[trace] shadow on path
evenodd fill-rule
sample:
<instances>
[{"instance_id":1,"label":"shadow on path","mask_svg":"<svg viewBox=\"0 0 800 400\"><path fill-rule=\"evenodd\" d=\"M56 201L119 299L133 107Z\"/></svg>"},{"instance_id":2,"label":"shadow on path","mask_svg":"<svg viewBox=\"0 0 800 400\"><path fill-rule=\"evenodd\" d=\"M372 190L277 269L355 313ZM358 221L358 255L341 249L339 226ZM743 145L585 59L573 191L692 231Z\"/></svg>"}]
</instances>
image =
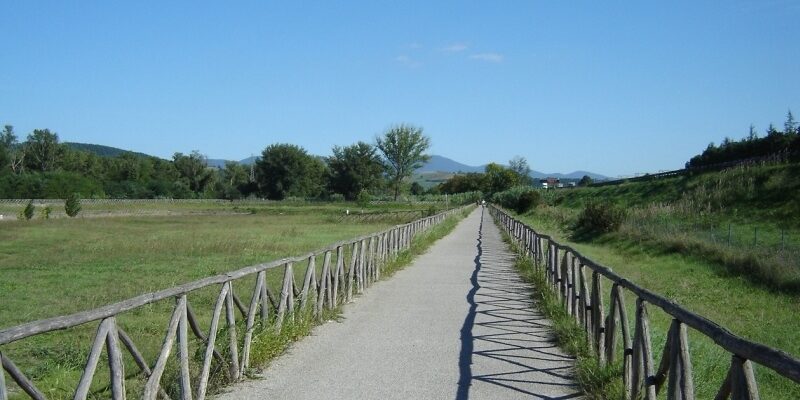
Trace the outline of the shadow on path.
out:
<instances>
[{"instance_id":1,"label":"shadow on path","mask_svg":"<svg viewBox=\"0 0 800 400\"><path fill-rule=\"evenodd\" d=\"M474 260L475 267L470 280L472 285L466 299L470 307L461 329L461 350L459 358L459 379L456 400L468 400L472 394L476 397L484 397L488 394L501 394L503 398L570 399L581 397L578 385L573 380L574 359L557 348L548 320L534 308L531 287L521 279L514 267L515 257L508 249L489 216L482 213L477 243L477 254Z\"/></svg>"},{"instance_id":2,"label":"shadow on path","mask_svg":"<svg viewBox=\"0 0 800 400\"><path fill-rule=\"evenodd\" d=\"M467 296L467 301L470 307L460 332L461 350L459 356L459 376L458 387L456 397L457 400L465 400L469 398L469 390L473 379L472 372L472 364L473 346L474 340L472 331L477 311L477 304L475 300L475 296L480 288L478 277L481 267L482 246L483 218L485 209L481 208L481 219L478 231L478 235L476 247L477 253L474 259L475 268L470 279L472 286Z\"/></svg>"}]
</instances>

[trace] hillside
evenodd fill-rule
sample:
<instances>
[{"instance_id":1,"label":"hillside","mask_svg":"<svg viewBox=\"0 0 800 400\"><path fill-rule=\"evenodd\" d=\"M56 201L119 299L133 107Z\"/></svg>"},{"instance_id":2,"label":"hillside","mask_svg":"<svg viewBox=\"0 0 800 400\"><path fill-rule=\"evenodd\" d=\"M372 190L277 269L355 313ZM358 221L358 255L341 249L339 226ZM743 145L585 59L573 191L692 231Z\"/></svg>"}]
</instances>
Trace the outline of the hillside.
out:
<instances>
[{"instance_id":1,"label":"hillside","mask_svg":"<svg viewBox=\"0 0 800 400\"><path fill-rule=\"evenodd\" d=\"M669 205L692 208L709 216L729 216L744 221L773 221L782 225L800 226L800 173L800 163L757 166L740 166L716 172L708 172L690 175L664 178L650 181L631 182L607 186L582 188L558 193L555 202L569 208L579 208L591 201L602 201L614 203L626 208L656 205Z\"/></svg>"},{"instance_id":2,"label":"hillside","mask_svg":"<svg viewBox=\"0 0 800 400\"><path fill-rule=\"evenodd\" d=\"M130 154L143 157L154 157L143 153L131 151L103 145L71 142L62 143L66 146L76 150L89 152L104 157L116 157L125 154Z\"/></svg>"}]
</instances>

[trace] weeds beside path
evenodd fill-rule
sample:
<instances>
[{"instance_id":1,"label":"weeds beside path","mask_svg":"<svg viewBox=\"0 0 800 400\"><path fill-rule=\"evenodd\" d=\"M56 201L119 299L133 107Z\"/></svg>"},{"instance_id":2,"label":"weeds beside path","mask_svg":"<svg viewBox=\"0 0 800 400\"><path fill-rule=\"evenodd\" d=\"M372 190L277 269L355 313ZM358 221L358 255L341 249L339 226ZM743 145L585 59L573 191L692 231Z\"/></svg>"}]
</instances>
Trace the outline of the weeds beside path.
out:
<instances>
[{"instance_id":1,"label":"weeds beside path","mask_svg":"<svg viewBox=\"0 0 800 400\"><path fill-rule=\"evenodd\" d=\"M571 246L598 263L609 266L617 273L643 287L665 296L687 308L716 322L738 335L796 355L800 354L800 300L798 296L774 290L766 286L754 284L749 279L721 271L719 264L704 260L694 255L686 255L646 246L631 240L597 239L586 242L570 241L560 224L545 215L535 213L522 216L523 220L541 232L552 236L561 243ZM695 375L696 395L700 398L713 398L714 392L723 378L730 358L709 340L698 334L691 338L691 352ZM756 371L762 398L800 398L800 388L770 370L757 366ZM670 320L666 314L653 312L654 349L663 346ZM630 303L629 315L634 314Z\"/></svg>"}]
</instances>

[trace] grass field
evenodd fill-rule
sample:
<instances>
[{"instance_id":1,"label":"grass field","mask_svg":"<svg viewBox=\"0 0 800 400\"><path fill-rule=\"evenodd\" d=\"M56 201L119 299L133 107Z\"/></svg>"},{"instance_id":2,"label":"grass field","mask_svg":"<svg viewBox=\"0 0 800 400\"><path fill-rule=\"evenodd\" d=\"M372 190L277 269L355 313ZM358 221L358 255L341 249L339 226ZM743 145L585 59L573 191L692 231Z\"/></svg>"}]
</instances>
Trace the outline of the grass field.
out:
<instances>
[{"instance_id":1,"label":"grass field","mask_svg":"<svg viewBox=\"0 0 800 400\"><path fill-rule=\"evenodd\" d=\"M426 204L411 202L404 202L372 204L363 207L353 202L334 202L243 200L234 201L220 200L83 200L81 212L77 218L147 216L223 215L263 213L274 214L287 214L311 211L326 215L343 215L347 209L352 213L382 212L414 209L416 210L441 209L445 204ZM42 210L46 205L52 209L51 218L66 218L63 200L36 200L34 219L42 219ZM26 201L0 200L0 215L4 216L4 221L14 220L26 205Z\"/></svg>"},{"instance_id":2,"label":"grass field","mask_svg":"<svg viewBox=\"0 0 800 400\"><path fill-rule=\"evenodd\" d=\"M214 215L67 219L2 222L0 233L0 292L4 301L0 313L0 329L43 318L72 313L254 264L302 254L338 241L376 231L401 222L397 220L414 214L394 214L383 220L342 219L341 215L347 204L314 204L310 205L260 204L245 208L246 213L230 215L234 207L211 205ZM36 336L3 347L2 351L19 365L51 398L70 397L84 364L96 324L88 324L65 331ZM161 301L124 314L118 319L148 360L155 360L172 307L171 301ZM215 287L192 292L189 299L202 326L208 326L211 310L219 288ZM283 344L309 327L297 326L286 330L281 338L263 336L261 340L274 342L261 353L254 352L254 359L267 360ZM251 277L236 281L236 291L240 298L248 300L254 281ZM267 275L268 282L276 293L282 273L276 269ZM383 206L370 211L408 209L410 206ZM104 379L98 374L98 396L102 398ZM181 208L194 210L210 205L182 204ZM302 266L294 270L299 281L306 268ZM132 361L126 358L127 372L135 372ZM159 210L175 210L167 206L157 205Z\"/></svg>"},{"instance_id":3,"label":"grass field","mask_svg":"<svg viewBox=\"0 0 800 400\"><path fill-rule=\"evenodd\" d=\"M572 246L586 256L613 269L617 273L642 286L668 297L685 307L718 323L741 336L800 356L800 297L772 289L768 286L755 284L744 276L733 274L724 266L693 255L685 255L613 235L602 236L589 241L576 242L569 240L569 234L564 228L563 221L553 217L557 213L536 211L521 218L541 232L552 235L560 242ZM690 330L690 348L694 367L696 394L699 398L713 398L727 371L731 357L707 339ZM761 392L761 398L770 399L800 398L800 386L764 368L757 367L756 374ZM659 356L671 318L651 306L650 311L654 333L654 352ZM633 315L634 298L627 294L628 316ZM606 285L605 296L610 288Z\"/></svg>"}]
</instances>

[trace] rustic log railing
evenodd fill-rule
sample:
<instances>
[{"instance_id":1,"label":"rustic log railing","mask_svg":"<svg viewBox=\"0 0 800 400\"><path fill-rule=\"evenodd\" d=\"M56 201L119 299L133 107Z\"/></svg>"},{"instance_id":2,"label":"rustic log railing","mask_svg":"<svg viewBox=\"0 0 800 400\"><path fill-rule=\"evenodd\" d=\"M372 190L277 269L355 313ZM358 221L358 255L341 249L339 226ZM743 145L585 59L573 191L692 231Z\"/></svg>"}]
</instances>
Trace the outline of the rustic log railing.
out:
<instances>
[{"instance_id":1,"label":"rustic log railing","mask_svg":"<svg viewBox=\"0 0 800 400\"><path fill-rule=\"evenodd\" d=\"M271 324L279 332L284 323L304 311L316 318L326 309L333 309L350 301L355 293L360 293L378 279L384 266L399 253L409 248L415 236L442 222L450 215L462 211L463 207L450 210L372 234L334 244L324 249L301 256L274 261L203 279L83 312L28 323L0 331L0 346L52 331L72 328L95 321L99 322L84 370L75 390L73 399L87 399L104 347L107 353L111 397L123 400L126 396L123 348L129 353L146 382L143 392L144 399L169 398L161 383L173 346L177 343L178 376L181 399L204 399L207 393L212 364L215 359L219 365L227 365L227 373L232 381L239 380L250 366L251 347L256 326L266 327ZM152 367L119 323L117 317L121 314L161 300L175 298L175 304L158 357ZM7 400L9 394L3 369L22 391L32 399L45 399L45 395L0 348L0 400ZM219 290L208 331L204 334L186 296L197 290L218 285ZM194 335L203 350L202 365L196 377L190 373L189 330ZM234 282L239 279L255 275L255 286L248 305L243 304L234 292ZM282 268L283 276L280 292L277 298L267 284L266 275L267 271ZM220 353L216 347L223 316L227 332L226 352ZM296 281L293 270L299 263L306 263L306 268L301 288ZM316 268L317 258L323 260L319 276ZM237 328L244 329L243 339L240 344ZM237 310L243 317L244 323L236 323ZM335 266L331 264L335 252Z\"/></svg>"},{"instance_id":2,"label":"rustic log railing","mask_svg":"<svg viewBox=\"0 0 800 400\"><path fill-rule=\"evenodd\" d=\"M544 275L553 292L559 297L566 311L584 328L592 350L602 365L614 365L621 354L622 376L626 399L655 399L666 385L667 399L694 399L694 387L687 332L689 327L710 339L721 348L731 354L731 363L726 377L720 386L715 399L759 399L759 394L752 364L754 362L772 370L796 383L800 383L800 360L783 351L741 338L715 323L682 307L674 302L627 280L610 269L585 257L571 247L560 244L549 236L541 234L492 204L489 211L501 227L512 239L523 256L531 258L535 269ZM655 306L672 317L660 363L655 365L647 305ZM622 289L629 291L636 297L632 337ZM603 281L610 281L611 285L608 309L603 305ZM618 343L618 336L622 337L622 344Z\"/></svg>"}]
</instances>

